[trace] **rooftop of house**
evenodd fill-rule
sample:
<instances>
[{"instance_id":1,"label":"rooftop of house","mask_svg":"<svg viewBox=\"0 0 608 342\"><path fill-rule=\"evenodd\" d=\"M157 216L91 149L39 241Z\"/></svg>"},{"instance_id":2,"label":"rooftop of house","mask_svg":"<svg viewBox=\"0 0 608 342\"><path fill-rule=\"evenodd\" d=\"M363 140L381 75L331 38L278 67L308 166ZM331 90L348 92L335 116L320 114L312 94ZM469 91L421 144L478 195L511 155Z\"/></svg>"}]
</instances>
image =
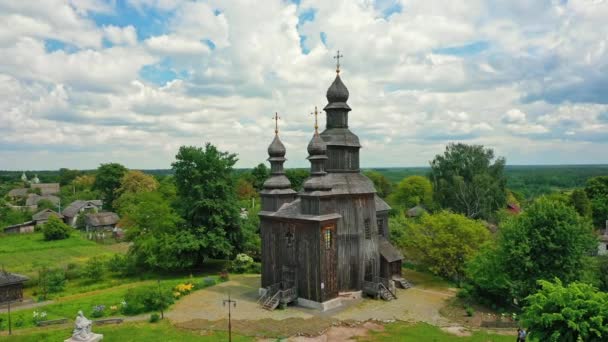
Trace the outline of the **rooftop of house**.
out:
<instances>
[{"instance_id":1,"label":"rooftop of house","mask_svg":"<svg viewBox=\"0 0 608 342\"><path fill-rule=\"evenodd\" d=\"M82 208L87 206L101 208L102 204L102 200L76 200L68 205L62 212L63 215L67 217L75 217L79 212Z\"/></svg>"},{"instance_id":2,"label":"rooftop of house","mask_svg":"<svg viewBox=\"0 0 608 342\"><path fill-rule=\"evenodd\" d=\"M118 223L119 217L116 213L110 212L101 212L99 213L94 213L86 214L86 221L87 225L94 227L114 225Z\"/></svg>"},{"instance_id":3,"label":"rooftop of house","mask_svg":"<svg viewBox=\"0 0 608 342\"><path fill-rule=\"evenodd\" d=\"M8 196L13 197L27 197L29 188L15 188L17 189L13 189L8 192Z\"/></svg>"},{"instance_id":4,"label":"rooftop of house","mask_svg":"<svg viewBox=\"0 0 608 342\"><path fill-rule=\"evenodd\" d=\"M60 202L60 198L56 196L52 195L45 195L29 194L26 200L26 206L32 206L37 205L40 201L44 200L48 200L49 201L55 205L58 205Z\"/></svg>"},{"instance_id":5,"label":"rooftop of house","mask_svg":"<svg viewBox=\"0 0 608 342\"><path fill-rule=\"evenodd\" d=\"M60 214L50 209L45 209L43 210L38 212L33 215L32 218L35 221L48 220L50 216L54 216L59 218L63 218L63 215Z\"/></svg>"},{"instance_id":6,"label":"rooftop of house","mask_svg":"<svg viewBox=\"0 0 608 342\"><path fill-rule=\"evenodd\" d=\"M18 274L14 273L10 273L3 270L0 270L0 286L4 286L22 283L28 280L29 280L29 278L25 276Z\"/></svg>"},{"instance_id":7,"label":"rooftop of house","mask_svg":"<svg viewBox=\"0 0 608 342\"><path fill-rule=\"evenodd\" d=\"M60 191L60 184L58 183L40 183L36 184L31 184L31 188L34 189L40 189L41 193L41 195L51 195L58 194Z\"/></svg>"}]
</instances>

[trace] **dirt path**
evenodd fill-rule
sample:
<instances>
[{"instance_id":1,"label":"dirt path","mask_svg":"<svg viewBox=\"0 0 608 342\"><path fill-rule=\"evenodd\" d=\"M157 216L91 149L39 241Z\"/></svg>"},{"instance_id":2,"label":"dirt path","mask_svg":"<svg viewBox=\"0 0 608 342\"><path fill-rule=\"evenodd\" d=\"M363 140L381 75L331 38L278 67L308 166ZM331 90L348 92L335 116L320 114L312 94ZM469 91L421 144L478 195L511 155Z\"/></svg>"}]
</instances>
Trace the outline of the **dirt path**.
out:
<instances>
[{"instance_id":1,"label":"dirt path","mask_svg":"<svg viewBox=\"0 0 608 342\"><path fill-rule=\"evenodd\" d=\"M424 322L441 327L451 327L448 331L461 332L460 327L440 315L439 310L445 305L445 301L455 295L453 291L437 289L414 288L406 290L398 290L398 299L388 302L380 300L360 299L344 301L342 307L325 312L295 306L282 310L267 311L261 308L257 303L258 295L259 275L235 275L230 281L192 293L174 305L166 315L178 327L195 330L227 330L227 308L222 305L222 301L227 298L228 292L238 305L232 310L232 326L234 331L251 336L281 336L285 337L299 335L316 336L320 338L330 337L334 334L358 334L370 329L363 327L371 321L386 322L391 321ZM322 339L295 339L292 341L326 341ZM369 322L361 326L357 326L362 322ZM352 325L348 329L341 325Z\"/></svg>"},{"instance_id":2,"label":"dirt path","mask_svg":"<svg viewBox=\"0 0 608 342\"><path fill-rule=\"evenodd\" d=\"M56 301L51 300L40 302L36 302L29 300L31 301L19 303L13 303L11 306L11 312L22 310L44 306L51 304L52 304ZM8 311L8 306L4 304L3 308L0 309L0 313L7 313Z\"/></svg>"}]
</instances>

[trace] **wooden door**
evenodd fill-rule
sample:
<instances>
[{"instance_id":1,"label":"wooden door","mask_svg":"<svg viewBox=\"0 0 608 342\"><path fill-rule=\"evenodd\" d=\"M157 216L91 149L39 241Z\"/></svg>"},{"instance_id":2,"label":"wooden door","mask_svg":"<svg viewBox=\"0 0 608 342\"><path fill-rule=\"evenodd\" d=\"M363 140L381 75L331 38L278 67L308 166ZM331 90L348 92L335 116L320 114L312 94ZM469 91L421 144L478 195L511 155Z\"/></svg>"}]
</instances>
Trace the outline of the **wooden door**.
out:
<instances>
[{"instance_id":1,"label":"wooden door","mask_svg":"<svg viewBox=\"0 0 608 342\"><path fill-rule=\"evenodd\" d=\"M321 230L321 241L322 259L323 265L322 269L324 274L322 275L321 279L323 279L321 287L322 301L326 301L338 296L337 265L337 257L336 228L334 224L325 226Z\"/></svg>"}]
</instances>

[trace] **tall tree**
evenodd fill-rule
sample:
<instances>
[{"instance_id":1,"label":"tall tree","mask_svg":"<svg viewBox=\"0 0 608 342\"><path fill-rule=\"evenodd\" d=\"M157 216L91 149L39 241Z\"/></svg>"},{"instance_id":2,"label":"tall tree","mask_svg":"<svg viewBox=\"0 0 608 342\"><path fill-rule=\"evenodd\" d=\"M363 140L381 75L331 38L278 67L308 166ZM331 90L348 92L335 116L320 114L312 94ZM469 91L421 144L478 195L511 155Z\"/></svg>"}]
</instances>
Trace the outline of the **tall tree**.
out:
<instances>
[{"instance_id":1,"label":"tall tree","mask_svg":"<svg viewBox=\"0 0 608 342\"><path fill-rule=\"evenodd\" d=\"M208 142L204 148L182 146L176 156L176 160L172 165L174 171L178 197L178 205L182 215L194 235L199 239L209 242L209 248L202 250L200 255L201 259L207 256L223 256L229 254L233 248L239 248L242 242L242 236L239 226L239 208L236 196L235 185L235 180L232 175L233 167L237 160L236 155L220 151Z\"/></svg>"},{"instance_id":2,"label":"tall tree","mask_svg":"<svg viewBox=\"0 0 608 342\"><path fill-rule=\"evenodd\" d=\"M593 222L595 227L602 228L604 227L608 218L608 176L599 176L588 179L585 188L586 193L591 202Z\"/></svg>"},{"instance_id":3,"label":"tall tree","mask_svg":"<svg viewBox=\"0 0 608 342\"><path fill-rule=\"evenodd\" d=\"M506 203L506 178L504 174L505 159L501 157L495 159L493 150L480 145L452 144L447 145L444 155L437 155L430 165L431 169L430 177L433 184L434 196L439 205L444 208L448 208L472 218L490 218L496 210L504 207Z\"/></svg>"},{"instance_id":4,"label":"tall tree","mask_svg":"<svg viewBox=\"0 0 608 342\"><path fill-rule=\"evenodd\" d=\"M488 248L474 258L468 265L468 275L481 293L500 298L512 297L521 300L537 289L537 280L558 278L567 283L580 279L589 263L589 256L597 247L597 239L592 230L590 222L577 214L573 207L558 201L540 198L527 208L521 215L512 217L502 224L495 248ZM497 279L491 280L495 275L500 275Z\"/></svg>"},{"instance_id":5,"label":"tall tree","mask_svg":"<svg viewBox=\"0 0 608 342\"><path fill-rule=\"evenodd\" d=\"M488 230L480 221L469 219L461 215L443 211L431 215L425 214L416 222L409 222L398 244L403 247L411 259L426 267L433 273L452 280L460 281L464 274L464 265L490 237Z\"/></svg>"},{"instance_id":6,"label":"tall tree","mask_svg":"<svg viewBox=\"0 0 608 342\"><path fill-rule=\"evenodd\" d=\"M131 193L148 192L156 190L159 186L159 182L152 176L146 174L141 171L135 170L130 170L124 174L124 175L121 179L120 187L116 190L120 194L127 193Z\"/></svg>"},{"instance_id":7,"label":"tall tree","mask_svg":"<svg viewBox=\"0 0 608 342\"><path fill-rule=\"evenodd\" d=\"M294 191L299 191L302 187L303 182L310 176L310 172L306 169L287 169L285 172L286 177L288 178L291 184L292 189L296 190Z\"/></svg>"},{"instance_id":8,"label":"tall tree","mask_svg":"<svg viewBox=\"0 0 608 342\"><path fill-rule=\"evenodd\" d=\"M270 175L270 171L267 166L263 163L261 163L252 169L251 173L253 180L253 187L258 191L262 190L263 185L266 180L269 176Z\"/></svg>"},{"instance_id":9,"label":"tall tree","mask_svg":"<svg viewBox=\"0 0 608 342\"><path fill-rule=\"evenodd\" d=\"M390 198L390 202L397 206L398 206L408 209L417 205L421 205L428 209L432 209L433 205L433 192L432 185L428 178L421 176L409 176L400 181Z\"/></svg>"},{"instance_id":10,"label":"tall tree","mask_svg":"<svg viewBox=\"0 0 608 342\"><path fill-rule=\"evenodd\" d=\"M95 177L95 181L93 185L94 189L99 190L103 197L104 203L104 207L108 209L112 208L113 203L117 196L116 190L120 187L122 178L128 170L123 165L116 163L109 163L107 164L101 164L96 173Z\"/></svg>"},{"instance_id":11,"label":"tall tree","mask_svg":"<svg viewBox=\"0 0 608 342\"><path fill-rule=\"evenodd\" d=\"M78 170L73 170L65 168L60 168L59 171L59 182L61 186L63 186L67 185L72 182L75 178L82 174L82 172Z\"/></svg>"},{"instance_id":12,"label":"tall tree","mask_svg":"<svg viewBox=\"0 0 608 342\"><path fill-rule=\"evenodd\" d=\"M608 293L600 292L591 285L575 282L565 287L559 279L555 279L554 283L543 280L539 280L540 291L528 297L524 312L523 319L530 332L530 337L539 341L556 342L574 342L581 341L598 342L608 340Z\"/></svg>"},{"instance_id":13,"label":"tall tree","mask_svg":"<svg viewBox=\"0 0 608 342\"><path fill-rule=\"evenodd\" d=\"M571 194L571 200L572 204L576 210L581 216L586 217L591 217L592 213L592 208L591 203L585 191L581 189L575 189Z\"/></svg>"},{"instance_id":14,"label":"tall tree","mask_svg":"<svg viewBox=\"0 0 608 342\"><path fill-rule=\"evenodd\" d=\"M392 188L392 184L384 175L379 172L375 171L367 171L364 173L374 184L375 189L379 197L385 198L391 194Z\"/></svg>"}]
</instances>

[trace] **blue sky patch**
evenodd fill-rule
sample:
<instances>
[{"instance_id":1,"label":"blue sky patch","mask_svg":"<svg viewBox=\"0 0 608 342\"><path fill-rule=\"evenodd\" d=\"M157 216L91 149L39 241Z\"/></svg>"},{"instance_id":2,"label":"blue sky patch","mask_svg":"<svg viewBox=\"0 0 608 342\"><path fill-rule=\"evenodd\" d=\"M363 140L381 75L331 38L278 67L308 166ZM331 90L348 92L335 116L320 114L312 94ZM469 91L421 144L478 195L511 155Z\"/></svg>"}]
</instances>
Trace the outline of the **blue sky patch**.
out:
<instances>
[{"instance_id":1,"label":"blue sky patch","mask_svg":"<svg viewBox=\"0 0 608 342\"><path fill-rule=\"evenodd\" d=\"M468 56L478 54L488 49L490 44L486 41L477 41L468 44L457 46L434 49L433 53L439 54L459 56Z\"/></svg>"},{"instance_id":2,"label":"blue sky patch","mask_svg":"<svg viewBox=\"0 0 608 342\"><path fill-rule=\"evenodd\" d=\"M320 38L322 42L326 47L327 45L327 34L324 32L320 32Z\"/></svg>"},{"instance_id":3,"label":"blue sky patch","mask_svg":"<svg viewBox=\"0 0 608 342\"><path fill-rule=\"evenodd\" d=\"M171 69L171 62L168 58L159 63L142 67L139 73L142 78L147 81L161 86L165 85L166 83L175 79L179 78L177 73Z\"/></svg>"},{"instance_id":4,"label":"blue sky patch","mask_svg":"<svg viewBox=\"0 0 608 342\"><path fill-rule=\"evenodd\" d=\"M152 36L157 36L166 33L167 20L171 17L173 13L161 12L153 8L147 7L140 10L128 5L125 1L117 1L115 7L115 13L91 13L90 17L100 27L111 25L121 27L125 27L131 25L135 27L138 36L138 40L144 40Z\"/></svg>"}]
</instances>

